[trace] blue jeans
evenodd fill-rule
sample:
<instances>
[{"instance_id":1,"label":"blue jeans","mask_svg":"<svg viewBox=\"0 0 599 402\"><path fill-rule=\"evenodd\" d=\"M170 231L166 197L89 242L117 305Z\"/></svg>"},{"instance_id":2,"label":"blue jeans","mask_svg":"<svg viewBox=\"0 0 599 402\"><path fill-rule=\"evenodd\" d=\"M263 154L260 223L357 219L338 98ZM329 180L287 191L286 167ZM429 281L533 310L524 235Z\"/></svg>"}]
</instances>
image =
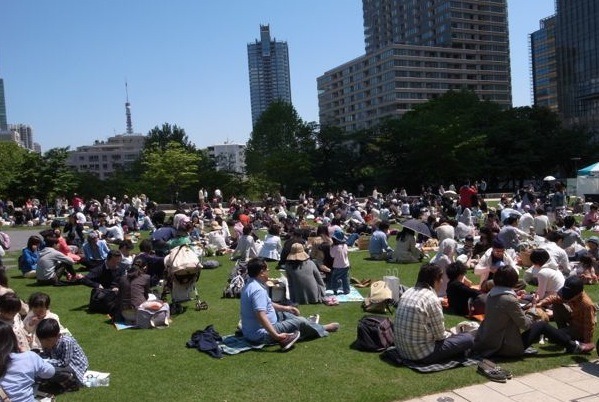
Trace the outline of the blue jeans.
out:
<instances>
[{"instance_id":1,"label":"blue jeans","mask_svg":"<svg viewBox=\"0 0 599 402\"><path fill-rule=\"evenodd\" d=\"M328 288L336 294L339 287L339 280L342 284L343 293L348 294L350 291L349 267L343 268L333 268L331 274Z\"/></svg>"},{"instance_id":2,"label":"blue jeans","mask_svg":"<svg viewBox=\"0 0 599 402\"><path fill-rule=\"evenodd\" d=\"M272 325L278 333L290 333L299 330L300 332L300 340L311 339L328 336L328 333L322 325L310 321L304 317L299 316L286 312L277 312L277 322ZM264 343L270 344L275 343L269 335L265 335Z\"/></svg>"}]
</instances>

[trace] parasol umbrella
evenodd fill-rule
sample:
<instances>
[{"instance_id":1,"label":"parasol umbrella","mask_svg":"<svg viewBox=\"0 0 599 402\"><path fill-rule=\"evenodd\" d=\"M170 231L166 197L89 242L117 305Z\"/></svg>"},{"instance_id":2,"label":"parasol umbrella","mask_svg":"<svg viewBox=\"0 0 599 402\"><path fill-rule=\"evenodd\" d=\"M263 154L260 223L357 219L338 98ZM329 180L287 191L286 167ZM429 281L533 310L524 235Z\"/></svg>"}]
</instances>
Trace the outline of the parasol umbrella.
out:
<instances>
[{"instance_id":1,"label":"parasol umbrella","mask_svg":"<svg viewBox=\"0 0 599 402\"><path fill-rule=\"evenodd\" d=\"M443 193L443 196L450 198L457 198L458 196L458 194L454 191L450 190L448 190Z\"/></svg>"},{"instance_id":2,"label":"parasol umbrella","mask_svg":"<svg viewBox=\"0 0 599 402\"><path fill-rule=\"evenodd\" d=\"M410 219L402 223L402 226L409 229L413 230L415 232L427 237L431 237L431 233L429 227L423 222L417 219Z\"/></svg>"},{"instance_id":3,"label":"parasol umbrella","mask_svg":"<svg viewBox=\"0 0 599 402\"><path fill-rule=\"evenodd\" d=\"M544 181L554 181L557 179L553 176L549 175L550 176L546 176L543 180Z\"/></svg>"}]
</instances>

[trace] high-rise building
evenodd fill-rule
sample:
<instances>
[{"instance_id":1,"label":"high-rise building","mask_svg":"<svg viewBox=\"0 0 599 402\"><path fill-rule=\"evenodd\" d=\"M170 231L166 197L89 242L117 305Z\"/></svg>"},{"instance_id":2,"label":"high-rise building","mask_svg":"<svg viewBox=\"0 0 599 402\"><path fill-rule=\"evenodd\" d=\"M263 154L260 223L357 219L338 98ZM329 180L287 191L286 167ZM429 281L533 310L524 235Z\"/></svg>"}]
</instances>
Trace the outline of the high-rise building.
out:
<instances>
[{"instance_id":1,"label":"high-rise building","mask_svg":"<svg viewBox=\"0 0 599 402\"><path fill-rule=\"evenodd\" d=\"M7 126L7 116L5 99L4 86L3 80L4 79L0 78L0 132L6 131L8 127Z\"/></svg>"},{"instance_id":2,"label":"high-rise building","mask_svg":"<svg viewBox=\"0 0 599 402\"><path fill-rule=\"evenodd\" d=\"M23 147L30 150L35 150L33 138L33 131L30 125L23 124L11 124L7 126L9 131L15 131L19 133L19 137Z\"/></svg>"},{"instance_id":3,"label":"high-rise building","mask_svg":"<svg viewBox=\"0 0 599 402\"><path fill-rule=\"evenodd\" d=\"M595 0L556 0L556 39L557 83L559 111L566 125L581 125L595 131L599 131L599 55L597 51L599 44L599 3Z\"/></svg>"},{"instance_id":4,"label":"high-rise building","mask_svg":"<svg viewBox=\"0 0 599 402\"><path fill-rule=\"evenodd\" d=\"M291 92L288 49L286 42L276 41L276 39L271 39L270 34L269 25L260 25L260 40L247 44L250 90L252 118L252 124L255 124L259 117L268 107L273 102L279 100L291 103Z\"/></svg>"},{"instance_id":5,"label":"high-rise building","mask_svg":"<svg viewBox=\"0 0 599 402\"><path fill-rule=\"evenodd\" d=\"M333 125L351 131L373 127L389 117L399 117L417 105L439 96L449 90L465 89L474 91L481 99L497 102L507 108L512 105L507 12L507 0L363 0L364 29L366 54L326 72L317 79L320 123L324 125Z\"/></svg>"},{"instance_id":6,"label":"high-rise building","mask_svg":"<svg viewBox=\"0 0 599 402\"><path fill-rule=\"evenodd\" d=\"M554 111L558 111L557 82L556 52L555 33L555 29L556 19L554 15L541 20L540 25L540 29L532 33L529 37L531 64L531 71L533 87L533 105L541 107L546 107Z\"/></svg>"}]
</instances>

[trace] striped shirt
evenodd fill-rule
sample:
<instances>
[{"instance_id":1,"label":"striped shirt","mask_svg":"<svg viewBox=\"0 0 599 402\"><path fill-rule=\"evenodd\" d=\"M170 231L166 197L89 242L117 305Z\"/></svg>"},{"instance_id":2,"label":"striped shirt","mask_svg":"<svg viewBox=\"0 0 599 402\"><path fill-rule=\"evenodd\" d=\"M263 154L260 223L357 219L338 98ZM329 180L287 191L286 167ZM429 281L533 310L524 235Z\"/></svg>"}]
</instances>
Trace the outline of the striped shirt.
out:
<instances>
[{"instance_id":1,"label":"striped shirt","mask_svg":"<svg viewBox=\"0 0 599 402\"><path fill-rule=\"evenodd\" d=\"M445 336L444 318L441 304L434 290L427 287L421 288L409 288L405 291L399 301L394 320L394 327L395 345L402 358L412 360L420 360L430 355L434 350L436 341L443 340Z\"/></svg>"}]
</instances>

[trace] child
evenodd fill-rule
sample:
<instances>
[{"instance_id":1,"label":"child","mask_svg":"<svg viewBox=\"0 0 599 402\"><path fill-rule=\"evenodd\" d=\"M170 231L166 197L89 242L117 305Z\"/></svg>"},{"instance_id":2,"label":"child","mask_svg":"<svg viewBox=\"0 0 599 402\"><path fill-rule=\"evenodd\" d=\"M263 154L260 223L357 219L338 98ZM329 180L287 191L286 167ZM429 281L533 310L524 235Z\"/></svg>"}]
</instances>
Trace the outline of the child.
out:
<instances>
[{"instance_id":1,"label":"child","mask_svg":"<svg viewBox=\"0 0 599 402\"><path fill-rule=\"evenodd\" d=\"M593 259L588 255L582 255L579 260L580 264L576 269L576 275L580 277L583 280L584 284L593 284L597 283L598 278L595 272L593 264Z\"/></svg>"},{"instance_id":2,"label":"child","mask_svg":"<svg viewBox=\"0 0 599 402\"><path fill-rule=\"evenodd\" d=\"M21 311L22 305L21 301L15 293L6 293L0 297L0 321L4 322L12 327L17 339L19 351L22 352L30 351L30 345L28 333L25 329L19 313Z\"/></svg>"},{"instance_id":3,"label":"child","mask_svg":"<svg viewBox=\"0 0 599 402\"><path fill-rule=\"evenodd\" d=\"M348 255L348 249L343 232L340 230L335 230L332 236L333 244L330 250L331 257L333 258L332 271L329 284L329 289L332 289L336 296L339 285L338 281L342 281L343 294L350 294L349 269L350 267Z\"/></svg>"},{"instance_id":4,"label":"child","mask_svg":"<svg viewBox=\"0 0 599 402\"><path fill-rule=\"evenodd\" d=\"M59 324L59 326L62 334L65 330L60 324L59 317L54 313L50 312L49 308L50 306L50 297L47 293L36 292L29 297L29 312L23 321L24 328L31 336L32 340L30 345L33 350L37 349L41 351L41 345L35 333L37 326L42 319L49 318L55 319Z\"/></svg>"},{"instance_id":5,"label":"child","mask_svg":"<svg viewBox=\"0 0 599 402\"><path fill-rule=\"evenodd\" d=\"M36 333L42 347L42 357L47 358L47 362L51 364L55 367L56 371L55 375L46 382L40 384L40 390L46 392L55 393L78 390L83 385L84 379L84 375L88 368L88 359L80 346L75 339L68 335L60 334L60 326L57 320L50 318L46 318L41 320L37 326Z\"/></svg>"}]
</instances>

